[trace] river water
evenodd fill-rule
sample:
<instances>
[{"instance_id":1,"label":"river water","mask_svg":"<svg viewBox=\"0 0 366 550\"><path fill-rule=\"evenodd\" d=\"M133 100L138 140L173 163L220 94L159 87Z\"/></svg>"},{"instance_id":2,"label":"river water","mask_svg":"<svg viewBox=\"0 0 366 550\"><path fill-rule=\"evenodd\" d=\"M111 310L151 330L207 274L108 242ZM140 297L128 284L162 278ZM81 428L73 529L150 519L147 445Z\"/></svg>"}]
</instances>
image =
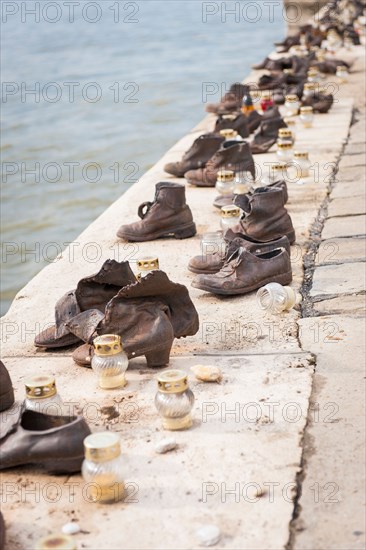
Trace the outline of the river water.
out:
<instances>
[{"instance_id":1,"label":"river water","mask_svg":"<svg viewBox=\"0 0 366 550\"><path fill-rule=\"evenodd\" d=\"M205 100L216 102L229 84L247 75L251 64L260 60L268 53L273 43L285 34L286 25L281 2L202 2L198 0L146 0L131 2L106 0L97 2L2 2L2 142L1 146L2 166L1 215L2 245L1 280L1 314L5 313L16 293L110 204L115 200L171 146L203 117Z\"/></svg>"}]
</instances>

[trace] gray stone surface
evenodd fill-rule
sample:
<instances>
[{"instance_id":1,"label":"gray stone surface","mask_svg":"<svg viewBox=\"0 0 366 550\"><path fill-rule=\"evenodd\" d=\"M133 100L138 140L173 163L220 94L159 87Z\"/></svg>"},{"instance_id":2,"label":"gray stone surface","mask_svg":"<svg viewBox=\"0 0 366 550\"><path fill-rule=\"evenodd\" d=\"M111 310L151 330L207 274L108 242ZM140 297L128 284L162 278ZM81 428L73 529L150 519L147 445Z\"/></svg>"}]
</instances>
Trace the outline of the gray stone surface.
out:
<instances>
[{"instance_id":1,"label":"gray stone surface","mask_svg":"<svg viewBox=\"0 0 366 550\"><path fill-rule=\"evenodd\" d=\"M346 295L340 296L327 300L323 300L319 302L316 302L312 305L315 311L321 314L341 314L346 315L361 314L365 314L366 310L366 294L360 294L358 295Z\"/></svg>"},{"instance_id":2,"label":"gray stone surface","mask_svg":"<svg viewBox=\"0 0 366 550\"><path fill-rule=\"evenodd\" d=\"M339 199L332 199L328 207L328 218L334 217L355 215L364 214L366 213L366 196L360 196L358 197L350 197Z\"/></svg>"},{"instance_id":3,"label":"gray stone surface","mask_svg":"<svg viewBox=\"0 0 366 550\"><path fill-rule=\"evenodd\" d=\"M364 291L366 287L366 271L364 262L359 262L355 263L348 263L337 265L329 265L317 267L314 272L313 280L313 284L310 292L310 296L329 295L358 292Z\"/></svg>"},{"instance_id":4,"label":"gray stone surface","mask_svg":"<svg viewBox=\"0 0 366 550\"><path fill-rule=\"evenodd\" d=\"M366 238L353 238L335 238L322 241L319 246L315 261L316 265L348 262L354 260L366 260Z\"/></svg>"},{"instance_id":5,"label":"gray stone surface","mask_svg":"<svg viewBox=\"0 0 366 550\"><path fill-rule=\"evenodd\" d=\"M301 338L304 348L312 350L316 355L316 368L304 446L304 460L302 492L300 500L301 514L294 527L296 533L293 548L297 550L357 550L365 547L365 519L364 498L365 490L364 445L365 423L365 402L364 397L365 367L364 322L341 315L300 320Z\"/></svg>"},{"instance_id":6,"label":"gray stone surface","mask_svg":"<svg viewBox=\"0 0 366 550\"><path fill-rule=\"evenodd\" d=\"M323 239L330 239L336 237L345 237L352 236L365 235L366 231L366 215L359 215L357 216L348 216L336 218L332 218L328 219L325 223L324 228L322 235Z\"/></svg>"}]
</instances>

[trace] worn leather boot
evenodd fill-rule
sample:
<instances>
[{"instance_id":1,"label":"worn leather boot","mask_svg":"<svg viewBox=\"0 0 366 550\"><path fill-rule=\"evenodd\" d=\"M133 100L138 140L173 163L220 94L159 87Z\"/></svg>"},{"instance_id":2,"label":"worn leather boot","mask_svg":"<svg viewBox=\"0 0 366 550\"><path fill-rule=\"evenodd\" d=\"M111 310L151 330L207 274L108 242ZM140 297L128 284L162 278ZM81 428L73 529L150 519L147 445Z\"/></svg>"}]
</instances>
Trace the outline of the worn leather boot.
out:
<instances>
[{"instance_id":1,"label":"worn leather boot","mask_svg":"<svg viewBox=\"0 0 366 550\"><path fill-rule=\"evenodd\" d=\"M0 412L4 411L10 408L14 403L14 393L12 384L10 376L8 371L2 361L0 361Z\"/></svg>"},{"instance_id":2,"label":"worn leather boot","mask_svg":"<svg viewBox=\"0 0 366 550\"><path fill-rule=\"evenodd\" d=\"M240 200L241 194L233 194L228 196L219 196L213 201L213 206L219 209L227 205L234 204L234 200L236 199L236 205L240 205ZM283 192L284 196L284 204L288 203L288 192L287 183L283 180L278 180L278 181L263 187L259 187L252 190L248 193L242 195L251 195L256 192L263 192L264 187L271 187L281 188Z\"/></svg>"},{"instance_id":3,"label":"worn leather boot","mask_svg":"<svg viewBox=\"0 0 366 550\"><path fill-rule=\"evenodd\" d=\"M228 114L235 111L240 111L242 105L242 101L245 94L249 92L249 86L240 83L236 83L230 86L230 90L223 96L218 104L207 104L206 111L210 113L221 114Z\"/></svg>"},{"instance_id":4,"label":"worn leather boot","mask_svg":"<svg viewBox=\"0 0 366 550\"><path fill-rule=\"evenodd\" d=\"M118 293L109 303L106 308L105 316L101 319L91 316L80 320L74 319L73 331L79 330L79 336L89 344L97 335L108 334L117 334L121 336L123 347L129 358L145 356L149 367L160 367L166 365L169 361L170 352L174 338L180 338L196 334L199 328L199 321L197 312L189 296L187 288L183 285L171 282L163 271L153 271L138 281L123 288ZM79 365L90 366L92 354L91 346L85 345L74 351L73 358Z\"/></svg>"},{"instance_id":5,"label":"worn leather boot","mask_svg":"<svg viewBox=\"0 0 366 550\"><path fill-rule=\"evenodd\" d=\"M209 159L215 154L225 140L223 137L214 133L210 133L199 136L193 144L184 155L181 161L177 162L172 162L165 165L164 171L176 177L184 177L184 174L188 171L204 167Z\"/></svg>"},{"instance_id":6,"label":"worn leather boot","mask_svg":"<svg viewBox=\"0 0 366 550\"><path fill-rule=\"evenodd\" d=\"M148 241L160 238L172 236L178 239L183 239L191 237L196 234L196 229L190 208L186 203L185 194L185 187L179 184L165 182L161 182L156 185L155 198L153 202L146 202L140 205L138 212L141 221L136 222L126 225L122 225L117 232L117 236L126 240L136 242Z\"/></svg>"},{"instance_id":7,"label":"worn leather boot","mask_svg":"<svg viewBox=\"0 0 366 550\"><path fill-rule=\"evenodd\" d=\"M81 313L90 310L97 310L102 313L104 313L106 305L118 292L125 285L137 280L131 269L128 262L123 262L119 263L114 260L106 260L98 273L80 280L76 289L67 293L56 303L55 310L55 324L37 335L35 339L35 346L40 348L55 349L62 347L70 346L80 342L80 338L70 331L68 323Z\"/></svg>"},{"instance_id":8,"label":"worn leather boot","mask_svg":"<svg viewBox=\"0 0 366 550\"><path fill-rule=\"evenodd\" d=\"M332 94L315 93L310 96L302 100L302 106L312 106L314 111L320 113L327 113L333 105L334 99Z\"/></svg>"},{"instance_id":9,"label":"worn leather boot","mask_svg":"<svg viewBox=\"0 0 366 550\"><path fill-rule=\"evenodd\" d=\"M0 428L0 470L14 467L32 464L46 468L49 473L58 474L69 474L80 471L84 456L83 440L91 433L86 421L82 417L54 416L24 409L24 407L17 407L10 415L2 416Z\"/></svg>"},{"instance_id":10,"label":"worn leather boot","mask_svg":"<svg viewBox=\"0 0 366 550\"><path fill-rule=\"evenodd\" d=\"M217 133L224 129L232 129L238 132L239 135L243 138L249 137L249 130L247 118L245 115L239 112L240 113L236 113L225 115L219 115L219 116L216 122L214 132Z\"/></svg>"},{"instance_id":11,"label":"worn leather boot","mask_svg":"<svg viewBox=\"0 0 366 550\"><path fill-rule=\"evenodd\" d=\"M277 118L271 118L271 119L262 121L259 128L255 134L253 139L250 145L250 149L253 154L260 154L265 153L276 143L278 136L278 129L288 127L281 116Z\"/></svg>"},{"instance_id":12,"label":"worn leather boot","mask_svg":"<svg viewBox=\"0 0 366 550\"><path fill-rule=\"evenodd\" d=\"M272 241L286 235L291 245L295 242L295 233L291 219L284 205L284 195L282 189L272 187L263 187L261 191L257 192L252 195L239 195L234 202L244 211L244 215L237 227L237 232L242 232L246 235L252 238L263 241Z\"/></svg>"},{"instance_id":13,"label":"worn leather boot","mask_svg":"<svg viewBox=\"0 0 366 550\"><path fill-rule=\"evenodd\" d=\"M199 289L219 295L236 295L248 293L261 287L271 282L276 282L286 286L292 282L292 273L290 257L284 248L276 249L266 253L258 254L254 254L242 247L241 247L230 256L220 271L216 274L200 275L196 276L192 282L192 286Z\"/></svg>"},{"instance_id":14,"label":"worn leather boot","mask_svg":"<svg viewBox=\"0 0 366 550\"><path fill-rule=\"evenodd\" d=\"M226 260L239 248L242 247L254 254L261 254L266 253L278 248L284 248L290 256L290 244L286 236L274 241L266 242L258 241L247 236L241 233L235 233L230 229L225 233L226 248L225 253L221 255L221 251L216 251L210 254L196 256L191 259L188 265L188 269L192 272L198 274L214 274L221 270L224 265Z\"/></svg>"},{"instance_id":15,"label":"worn leather boot","mask_svg":"<svg viewBox=\"0 0 366 550\"><path fill-rule=\"evenodd\" d=\"M217 180L217 175L219 170L231 170L235 172L250 172L255 181L255 164L249 146L246 142L226 141L215 155L207 163L205 168L193 171L189 171L185 175L186 180L192 185L200 187L214 187Z\"/></svg>"}]
</instances>

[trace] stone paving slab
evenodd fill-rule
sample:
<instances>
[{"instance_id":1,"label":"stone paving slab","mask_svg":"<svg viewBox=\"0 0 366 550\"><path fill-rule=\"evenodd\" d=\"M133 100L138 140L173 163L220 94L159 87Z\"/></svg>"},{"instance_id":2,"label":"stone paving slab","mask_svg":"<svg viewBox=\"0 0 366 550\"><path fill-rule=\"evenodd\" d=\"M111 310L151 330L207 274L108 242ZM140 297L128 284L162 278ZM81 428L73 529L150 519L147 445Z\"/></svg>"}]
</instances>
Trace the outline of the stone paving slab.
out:
<instances>
[{"instance_id":1,"label":"stone paving slab","mask_svg":"<svg viewBox=\"0 0 366 550\"><path fill-rule=\"evenodd\" d=\"M323 239L330 239L336 237L345 237L363 235L366 233L366 215L360 215L358 216L347 216L339 218L332 218L326 221L324 227L322 235Z\"/></svg>"},{"instance_id":2,"label":"stone paving slab","mask_svg":"<svg viewBox=\"0 0 366 550\"><path fill-rule=\"evenodd\" d=\"M347 262L354 260L366 260L366 238L353 238L340 238L328 239L320 243L315 260L315 264L318 265Z\"/></svg>"},{"instance_id":3,"label":"stone paving slab","mask_svg":"<svg viewBox=\"0 0 366 550\"><path fill-rule=\"evenodd\" d=\"M365 368L364 358L365 354L364 325L360 320L340 315L303 319L299 321L304 348L315 352L317 359L313 390L304 445L306 455L302 484L302 493L299 502L301 509L301 516L295 523L296 536L293 548L297 550L357 550L365 547L365 535L366 531L364 502L365 486L364 452L365 414L364 388ZM314 330L314 322L317 322L318 331Z\"/></svg>"},{"instance_id":4,"label":"stone paving slab","mask_svg":"<svg viewBox=\"0 0 366 550\"><path fill-rule=\"evenodd\" d=\"M350 167L361 167L365 166L366 158L364 153L360 153L362 154L357 154L347 155L343 156L341 160L339 165L340 169L342 169Z\"/></svg>"},{"instance_id":5,"label":"stone paving slab","mask_svg":"<svg viewBox=\"0 0 366 550\"><path fill-rule=\"evenodd\" d=\"M331 299L313 303L313 309L317 312L324 315L328 314L339 315L341 314L346 315L364 315L366 311L366 294L361 294L359 295L351 295L339 296Z\"/></svg>"},{"instance_id":6,"label":"stone paving slab","mask_svg":"<svg viewBox=\"0 0 366 550\"><path fill-rule=\"evenodd\" d=\"M339 199L332 199L328 207L328 218L334 217L355 215L364 214L366 213L366 196L362 196L358 197L351 197Z\"/></svg>"},{"instance_id":7,"label":"stone paving slab","mask_svg":"<svg viewBox=\"0 0 366 550\"><path fill-rule=\"evenodd\" d=\"M51 477L32 469L23 468L2 474L2 486L7 498L2 497L2 511L8 519L21 506L27 516L8 524L9 549L14 550L30 548L39 537L60 529L64 523L76 519L84 532L75 537L80 548L131 549L178 549L197 548L199 542L195 534L196 529L206 523L216 524L222 532L222 540L215 548L249 549L279 549L286 545L293 506L294 482L301 454L301 436L306 420L314 364L308 353L220 357L175 357L171 366L190 372L190 366L197 364L215 364L223 371L222 384L207 384L191 379L191 387L196 396L193 429L173 434L179 446L177 450L166 455L156 455L153 447L160 439L173 433L163 431L154 406L156 369L147 369L143 360L132 360L126 376L129 384L122 390L101 391L97 387L93 370L75 366L70 358L30 358L21 364L17 358L7 358L7 364L16 383L16 398L22 398L21 383L30 372L50 372L57 377L59 392L72 410L82 411L95 431L112 429L120 434L130 497L127 502L106 506L90 503L79 474L68 479ZM103 412L105 406L112 406L117 413L112 421ZM82 397L78 389L81 373L83 382ZM259 497L255 494L260 490L264 493Z\"/></svg>"},{"instance_id":8,"label":"stone paving slab","mask_svg":"<svg viewBox=\"0 0 366 550\"><path fill-rule=\"evenodd\" d=\"M365 194L366 186L366 180L365 176L360 172L359 168L355 168L352 172L352 176L350 180L350 176L349 171L339 171L336 176L338 181L335 187L332 191L332 198L353 197L363 196Z\"/></svg>"},{"instance_id":9,"label":"stone paving slab","mask_svg":"<svg viewBox=\"0 0 366 550\"><path fill-rule=\"evenodd\" d=\"M326 295L330 295L346 293L361 292L365 290L366 286L365 282L366 276L365 262L358 262L356 263L348 263L337 265L329 265L318 267L314 270L313 284L310 293L311 297Z\"/></svg>"}]
</instances>

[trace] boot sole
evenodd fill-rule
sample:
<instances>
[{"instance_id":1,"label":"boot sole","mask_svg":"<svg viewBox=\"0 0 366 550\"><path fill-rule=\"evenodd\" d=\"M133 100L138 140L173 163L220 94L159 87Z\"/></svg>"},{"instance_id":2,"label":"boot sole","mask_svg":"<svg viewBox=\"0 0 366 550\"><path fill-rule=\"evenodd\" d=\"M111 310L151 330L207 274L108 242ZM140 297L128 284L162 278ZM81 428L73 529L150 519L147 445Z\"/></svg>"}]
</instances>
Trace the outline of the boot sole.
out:
<instances>
[{"instance_id":1,"label":"boot sole","mask_svg":"<svg viewBox=\"0 0 366 550\"><path fill-rule=\"evenodd\" d=\"M144 242L154 240L160 238L174 237L178 239L183 239L193 237L196 233L196 227L194 223L190 223L168 231L160 231L145 237L137 237L133 235L123 234L117 233L117 236L132 242Z\"/></svg>"},{"instance_id":2,"label":"boot sole","mask_svg":"<svg viewBox=\"0 0 366 550\"><path fill-rule=\"evenodd\" d=\"M222 295L240 295L248 293L258 289L267 284L273 282L279 283L285 286L292 282L292 273L291 271L284 274L275 277L271 277L263 280L256 284L249 287L236 288L232 290L220 289L212 288L205 285L196 285L192 281L192 287L200 289L209 292L213 294Z\"/></svg>"},{"instance_id":3,"label":"boot sole","mask_svg":"<svg viewBox=\"0 0 366 550\"><path fill-rule=\"evenodd\" d=\"M198 274L204 274L202 275L209 274L215 274L219 272L221 268L220 268L216 270L201 270L193 268L189 266L188 265L188 270L193 273Z\"/></svg>"}]
</instances>

